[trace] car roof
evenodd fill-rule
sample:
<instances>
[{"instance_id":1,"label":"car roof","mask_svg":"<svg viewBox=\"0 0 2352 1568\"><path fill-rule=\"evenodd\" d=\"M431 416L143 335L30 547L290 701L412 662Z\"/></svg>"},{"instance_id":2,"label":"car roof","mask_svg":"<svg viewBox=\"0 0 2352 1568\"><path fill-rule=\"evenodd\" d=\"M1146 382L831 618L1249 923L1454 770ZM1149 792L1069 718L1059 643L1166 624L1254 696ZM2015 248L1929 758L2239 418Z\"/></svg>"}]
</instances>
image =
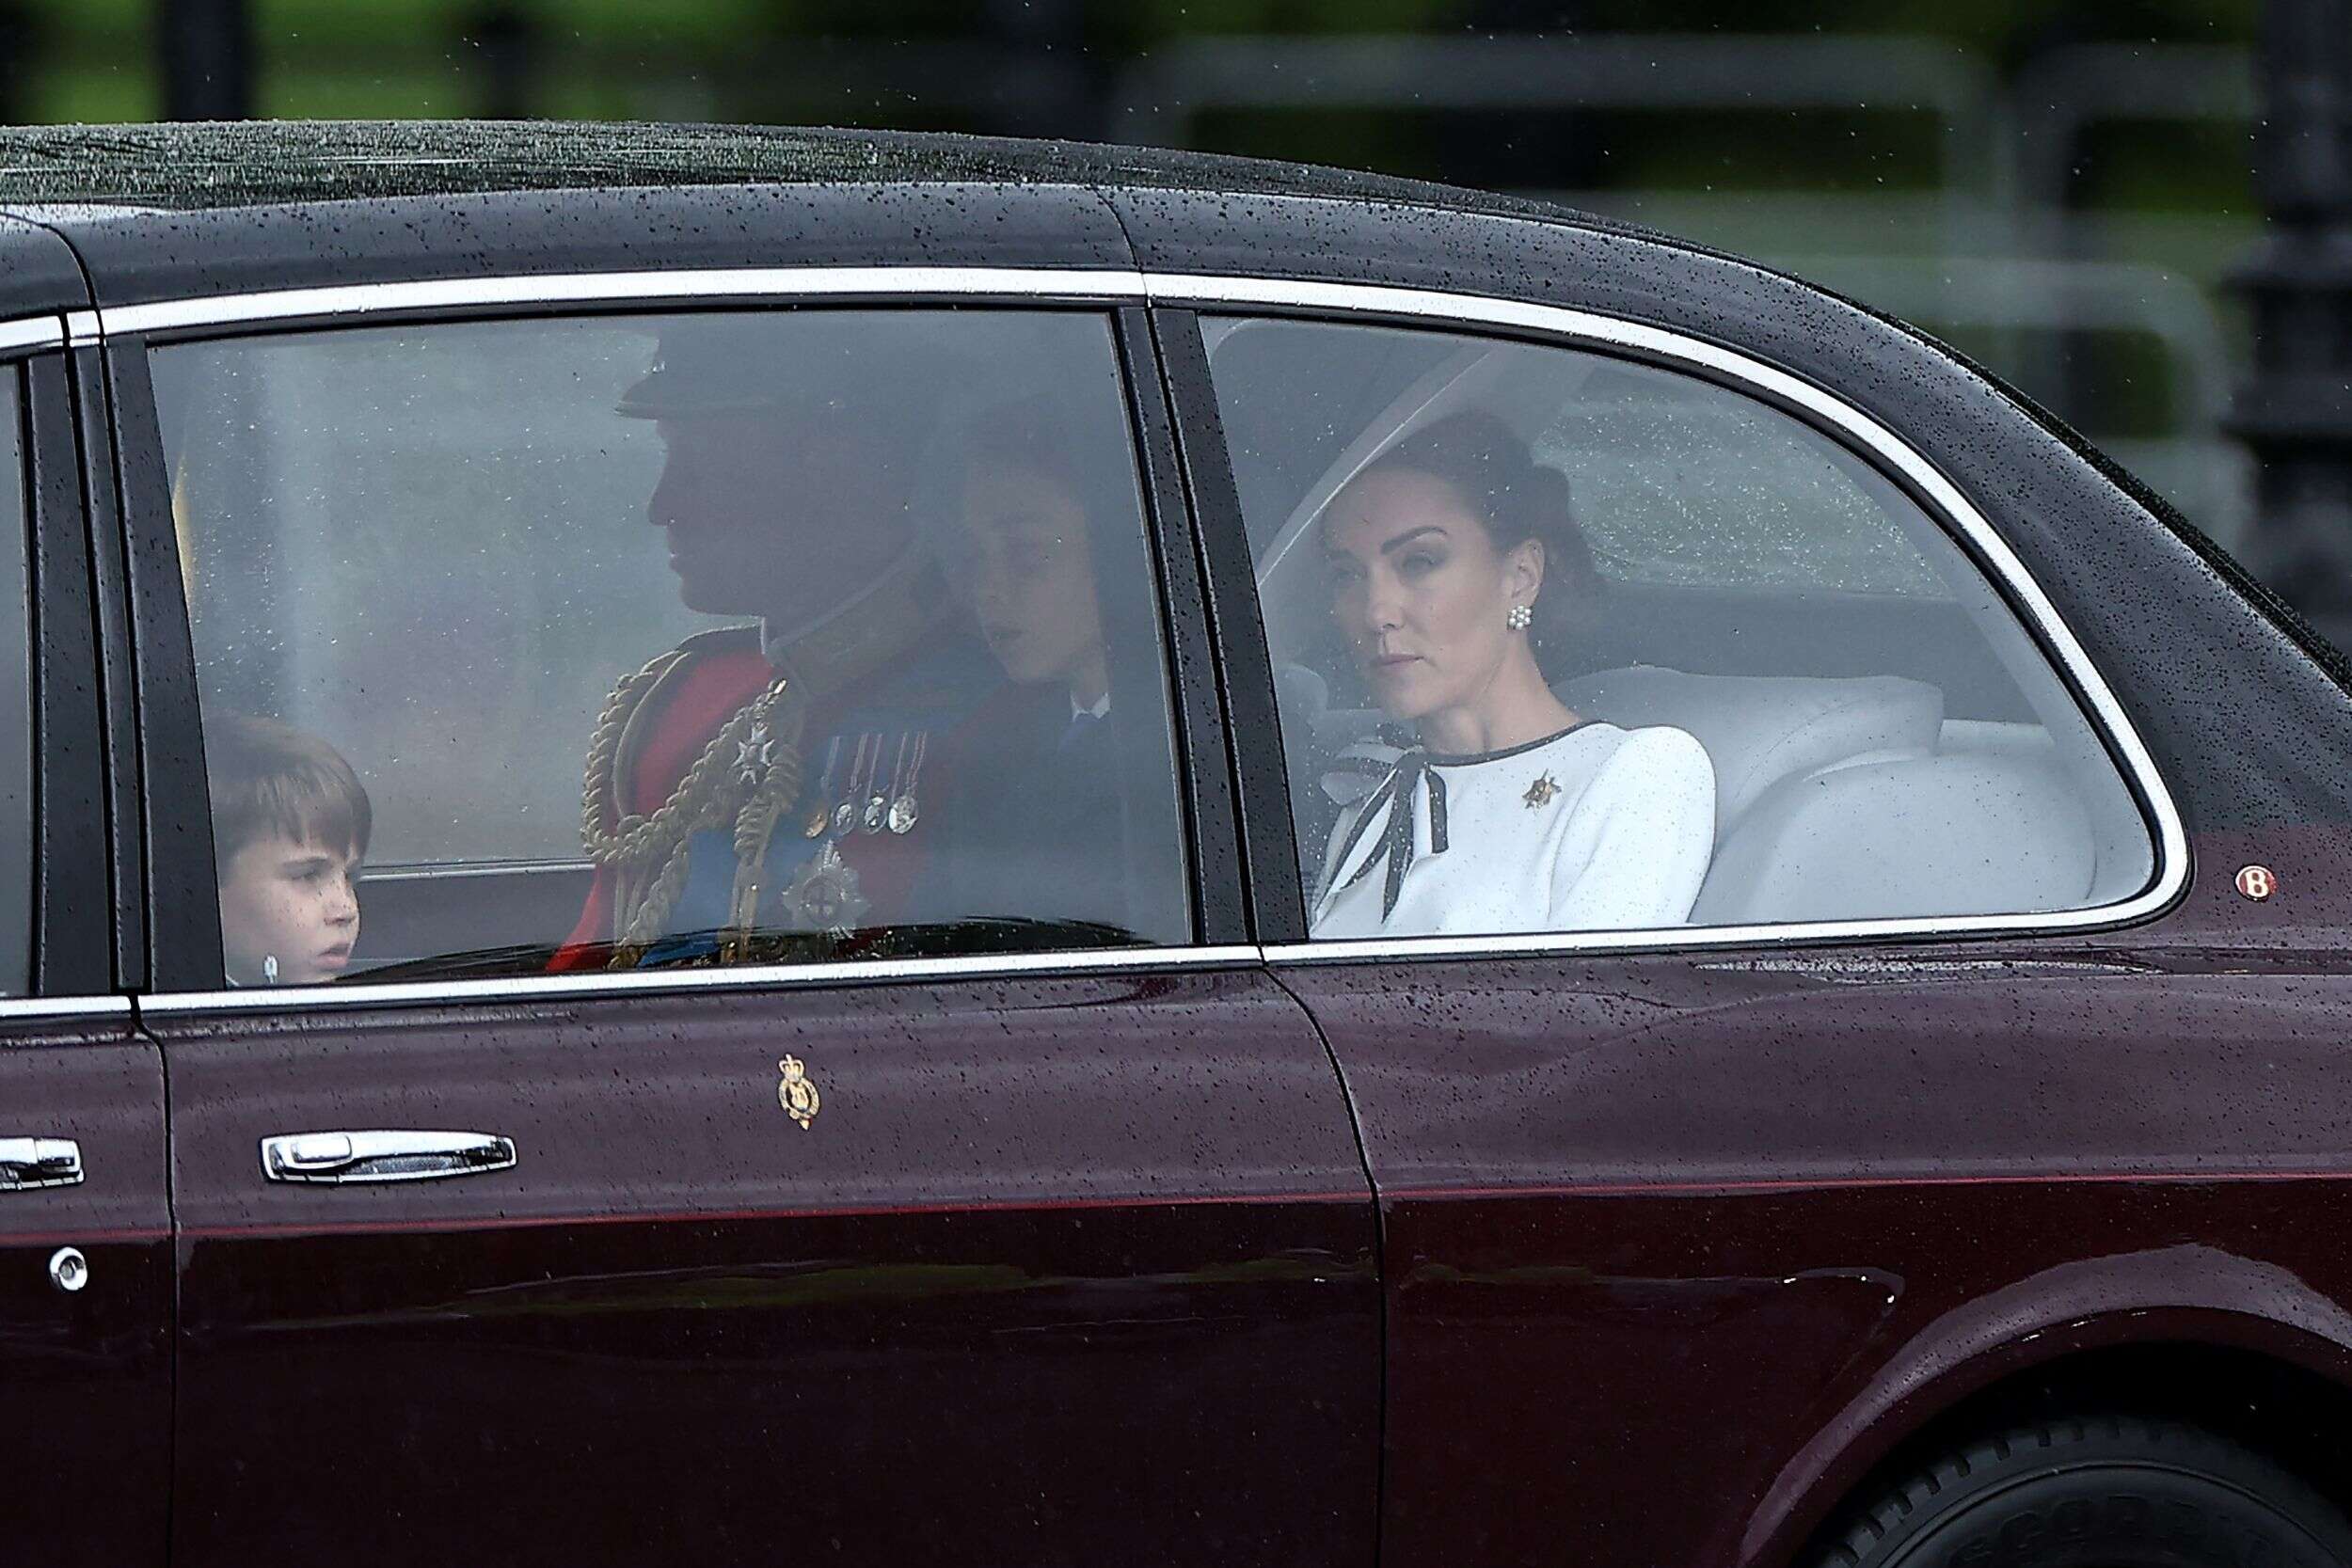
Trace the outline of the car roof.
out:
<instances>
[{"instance_id":1,"label":"car roof","mask_svg":"<svg viewBox=\"0 0 2352 1568\"><path fill-rule=\"evenodd\" d=\"M1365 200L1471 211L1612 229L1629 226L1563 207L1439 184L1333 168L1189 151L938 134L720 125L531 121L285 121L0 127L0 210L102 205L187 212L279 204L581 189L652 189L725 184L767 185L990 183L1191 191Z\"/></svg>"},{"instance_id":2,"label":"car roof","mask_svg":"<svg viewBox=\"0 0 2352 1568\"><path fill-rule=\"evenodd\" d=\"M0 128L0 218L23 220L15 233L0 223L0 261L30 245L33 225L70 242L96 307L294 289L474 277L825 266L1134 269L1148 247L1165 260L1169 228L1234 229L1232 246L1252 267L1350 253L1376 268L1404 224L1483 232L1495 224L1609 243L1629 237L1694 250L1650 230L1541 202L1373 174L1195 152L936 134L708 125L489 121L258 121ZM86 302L0 289L0 305L65 309ZM1184 250L1183 265L1214 266L1217 243Z\"/></svg>"}]
</instances>

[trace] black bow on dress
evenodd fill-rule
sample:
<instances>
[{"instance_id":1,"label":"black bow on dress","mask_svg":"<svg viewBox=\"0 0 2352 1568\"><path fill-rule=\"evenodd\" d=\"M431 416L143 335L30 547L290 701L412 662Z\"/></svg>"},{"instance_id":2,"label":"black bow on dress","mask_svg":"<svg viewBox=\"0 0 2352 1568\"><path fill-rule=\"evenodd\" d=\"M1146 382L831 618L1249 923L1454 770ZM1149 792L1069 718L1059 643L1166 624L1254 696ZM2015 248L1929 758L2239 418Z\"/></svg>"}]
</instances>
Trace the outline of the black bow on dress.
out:
<instances>
[{"instance_id":1,"label":"black bow on dress","mask_svg":"<svg viewBox=\"0 0 2352 1568\"><path fill-rule=\"evenodd\" d=\"M1384 922L1395 908L1406 873L1413 858L1414 835L1410 803L1416 786L1425 778L1428 786L1431 855L1445 853L1448 845L1446 784L1441 772L1430 767L1426 751L1416 746L1399 756L1380 784L1372 793L1333 866L1343 866L1378 823L1385 838L1382 852L1369 857L1336 891L1343 891L1367 877L1375 865L1386 863L1382 914Z\"/></svg>"}]
</instances>

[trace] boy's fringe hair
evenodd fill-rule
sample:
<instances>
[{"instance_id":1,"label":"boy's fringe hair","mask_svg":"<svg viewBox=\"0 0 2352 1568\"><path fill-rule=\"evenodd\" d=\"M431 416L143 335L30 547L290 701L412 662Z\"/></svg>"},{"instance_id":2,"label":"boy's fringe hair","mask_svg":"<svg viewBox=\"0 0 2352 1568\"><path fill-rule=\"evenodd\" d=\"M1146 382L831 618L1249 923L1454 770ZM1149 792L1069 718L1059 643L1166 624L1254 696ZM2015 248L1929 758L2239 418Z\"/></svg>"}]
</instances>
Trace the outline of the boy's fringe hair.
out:
<instances>
[{"instance_id":1,"label":"boy's fringe hair","mask_svg":"<svg viewBox=\"0 0 2352 1568\"><path fill-rule=\"evenodd\" d=\"M230 714L206 718L205 734L216 863L224 868L236 852L273 832L294 841L343 847L355 858L364 856L372 831L372 805L366 790L349 763L325 739L275 720Z\"/></svg>"}]
</instances>

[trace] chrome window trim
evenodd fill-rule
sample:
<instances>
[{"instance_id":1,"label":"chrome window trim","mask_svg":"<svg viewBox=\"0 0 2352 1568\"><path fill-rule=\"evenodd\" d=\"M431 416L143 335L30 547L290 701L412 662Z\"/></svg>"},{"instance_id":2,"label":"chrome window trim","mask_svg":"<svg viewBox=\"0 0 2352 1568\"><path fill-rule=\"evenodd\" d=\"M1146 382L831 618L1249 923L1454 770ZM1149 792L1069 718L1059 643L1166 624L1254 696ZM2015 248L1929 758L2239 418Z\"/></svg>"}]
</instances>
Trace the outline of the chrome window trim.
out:
<instances>
[{"instance_id":1,"label":"chrome window trim","mask_svg":"<svg viewBox=\"0 0 2352 1568\"><path fill-rule=\"evenodd\" d=\"M68 339L65 317L52 313L44 315L0 321L0 355L38 351L64 346Z\"/></svg>"},{"instance_id":2,"label":"chrome window trim","mask_svg":"<svg viewBox=\"0 0 2352 1568\"><path fill-rule=\"evenodd\" d=\"M84 997L26 997L0 999L0 1023L11 1020L70 1019L86 1017L128 1016L132 1008L130 998L119 994Z\"/></svg>"},{"instance_id":3,"label":"chrome window trim","mask_svg":"<svg viewBox=\"0 0 2352 1568\"><path fill-rule=\"evenodd\" d=\"M673 995L712 990L824 988L840 984L1042 978L1258 964L1262 950L1248 944L1187 948L1137 948L1008 955L977 955L859 961L514 976L464 980L367 984L362 977L348 985L241 989L157 995L141 1001L144 1015L173 1016L292 1008L306 1010L444 1004L553 1001L614 993Z\"/></svg>"},{"instance_id":4,"label":"chrome window trim","mask_svg":"<svg viewBox=\"0 0 2352 1568\"><path fill-rule=\"evenodd\" d=\"M1432 325L1500 327L1571 344L1629 349L1658 362L1690 367L1810 413L1908 481L1945 522L1963 532L2074 683L2092 722L2124 768L2155 826L2155 874L2146 890L2122 901L2075 910L2029 913L1475 937L1401 937L1276 944L1264 950L1270 962L1614 952L1809 943L1863 939L1968 937L1998 933L2047 933L2112 927L2140 919L2169 907L2186 887L2191 865L2185 823L2144 742L2105 679L2035 579L1988 519L1926 457L1862 411L1812 384L1740 353L1668 330L1579 310L1482 296L1384 286L1156 274L1148 277L1153 304L1218 309L1279 309L1421 321Z\"/></svg>"},{"instance_id":5,"label":"chrome window trim","mask_svg":"<svg viewBox=\"0 0 2352 1568\"><path fill-rule=\"evenodd\" d=\"M583 858L565 861L504 861L468 863L394 863L379 867L363 865L358 879L361 885L458 879L560 874L580 875L594 871L594 862Z\"/></svg>"},{"instance_id":6,"label":"chrome window trim","mask_svg":"<svg viewBox=\"0 0 2352 1568\"><path fill-rule=\"evenodd\" d=\"M1403 958L1589 954L2091 930L2125 925L2163 910L2185 889L2191 867L2184 821L2140 736L2040 585L1979 511L1924 456L1857 408L1756 358L1669 330L1584 311L1482 295L1388 286L1098 269L882 266L641 271L394 282L255 293L110 308L98 312L103 336L337 318L370 319L459 309L771 298L882 300L895 304L965 297L1073 304L1137 303L1238 309L1275 309L1518 332L1570 344L1631 351L1658 362L1689 367L1809 412L1902 477L1972 543L2066 671L2154 821L2156 875L2146 891L2115 904L2042 913L1456 938L1439 937L955 958L283 989L269 992L267 1006L306 1008L560 999L614 991L653 994L898 980L935 980ZM247 989L146 997L141 1009L163 1015L253 1010L261 999Z\"/></svg>"},{"instance_id":7,"label":"chrome window trim","mask_svg":"<svg viewBox=\"0 0 2352 1568\"><path fill-rule=\"evenodd\" d=\"M105 337L321 318L358 318L464 309L609 304L623 305L774 297L815 299L885 296L894 304L929 295L947 298L1006 296L1039 302L1103 303L1141 302L1148 294L1143 275L1131 270L882 266L640 271L390 282L274 291L106 308L97 313Z\"/></svg>"}]
</instances>

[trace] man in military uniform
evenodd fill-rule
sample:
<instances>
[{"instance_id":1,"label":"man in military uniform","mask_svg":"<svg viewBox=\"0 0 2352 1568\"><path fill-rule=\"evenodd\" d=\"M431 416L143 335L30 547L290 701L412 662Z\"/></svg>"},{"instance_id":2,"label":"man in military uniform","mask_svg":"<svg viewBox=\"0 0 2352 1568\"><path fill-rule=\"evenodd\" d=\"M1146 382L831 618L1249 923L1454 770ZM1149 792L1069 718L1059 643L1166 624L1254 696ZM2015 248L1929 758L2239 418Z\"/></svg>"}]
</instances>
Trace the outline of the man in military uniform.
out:
<instances>
[{"instance_id":1,"label":"man in military uniform","mask_svg":"<svg viewBox=\"0 0 2352 1568\"><path fill-rule=\"evenodd\" d=\"M990 661L962 630L943 580L917 541L911 503L951 369L916 319L855 312L787 312L687 319L663 331L656 367L623 396L621 415L657 420L668 451L647 518L665 531L682 601L696 611L758 617L757 623L697 635L620 681L596 727L587 758L582 832L596 879L580 921L550 967L756 961L875 949L880 930L913 921L937 830L925 812L940 783L934 741L969 713L990 683Z\"/></svg>"}]
</instances>

